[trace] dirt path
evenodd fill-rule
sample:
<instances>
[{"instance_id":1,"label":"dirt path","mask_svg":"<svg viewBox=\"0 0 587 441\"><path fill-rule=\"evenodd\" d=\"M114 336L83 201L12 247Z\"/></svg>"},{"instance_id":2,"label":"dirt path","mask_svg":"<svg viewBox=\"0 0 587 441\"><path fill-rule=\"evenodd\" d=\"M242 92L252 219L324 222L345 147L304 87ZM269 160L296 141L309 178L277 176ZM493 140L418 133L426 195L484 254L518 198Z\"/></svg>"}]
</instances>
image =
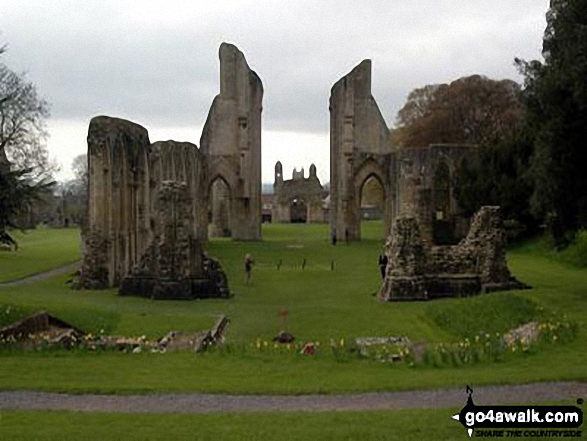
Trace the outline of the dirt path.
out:
<instances>
[{"instance_id":1,"label":"dirt path","mask_svg":"<svg viewBox=\"0 0 587 441\"><path fill-rule=\"evenodd\" d=\"M281 411L308 411L399 409L460 407L465 405L467 396L464 387L459 389L351 394L346 395L256 396L201 394L104 395L77 395L22 391L0 392L0 409L39 409L147 413L203 413L226 412ZM515 403L526 404L557 400L565 400L574 405L577 399L587 397L587 383L568 382L538 383L522 385L475 387L473 397L476 404L500 404Z\"/></svg>"},{"instance_id":2,"label":"dirt path","mask_svg":"<svg viewBox=\"0 0 587 441\"><path fill-rule=\"evenodd\" d=\"M47 271L35 274L19 279L0 283L0 288L8 287L30 283L45 280L63 274L72 273L78 269L80 265L81 261L78 261L71 263L57 267Z\"/></svg>"}]
</instances>

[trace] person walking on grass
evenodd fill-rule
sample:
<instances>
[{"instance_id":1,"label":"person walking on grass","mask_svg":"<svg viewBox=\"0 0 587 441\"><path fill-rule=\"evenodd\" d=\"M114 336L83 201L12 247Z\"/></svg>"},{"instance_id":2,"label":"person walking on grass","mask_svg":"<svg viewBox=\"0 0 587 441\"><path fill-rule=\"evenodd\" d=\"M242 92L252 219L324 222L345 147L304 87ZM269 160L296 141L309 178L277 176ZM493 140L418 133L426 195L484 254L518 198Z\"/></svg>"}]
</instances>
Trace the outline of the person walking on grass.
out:
<instances>
[{"instance_id":1,"label":"person walking on grass","mask_svg":"<svg viewBox=\"0 0 587 441\"><path fill-rule=\"evenodd\" d=\"M379 254L378 263L381 276L382 279L385 279L386 270L388 262L388 258L386 254Z\"/></svg>"},{"instance_id":2,"label":"person walking on grass","mask_svg":"<svg viewBox=\"0 0 587 441\"><path fill-rule=\"evenodd\" d=\"M245 257L244 265L245 267L245 276L246 276L245 280L246 284L247 284L251 283L252 279L252 266L254 262L254 261L251 254L247 253Z\"/></svg>"}]
</instances>

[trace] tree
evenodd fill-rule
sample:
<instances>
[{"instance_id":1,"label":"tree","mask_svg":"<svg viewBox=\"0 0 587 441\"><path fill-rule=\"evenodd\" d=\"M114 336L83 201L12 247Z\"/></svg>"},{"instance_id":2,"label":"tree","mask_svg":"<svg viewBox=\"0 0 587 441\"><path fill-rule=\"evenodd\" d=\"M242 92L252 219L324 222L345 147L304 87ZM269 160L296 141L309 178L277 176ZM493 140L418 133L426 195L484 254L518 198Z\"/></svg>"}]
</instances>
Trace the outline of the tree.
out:
<instances>
[{"instance_id":1,"label":"tree","mask_svg":"<svg viewBox=\"0 0 587 441\"><path fill-rule=\"evenodd\" d=\"M501 207L509 240L515 240L536 234L539 227L539 219L535 217L530 206L530 201L534 188L532 176L530 172L530 161L533 151L533 134L527 130L520 130L495 144L486 146L479 151L478 157L471 161L463 161L457 169L454 181L454 188L455 196L464 214L471 216L483 205L497 205Z\"/></svg>"},{"instance_id":2,"label":"tree","mask_svg":"<svg viewBox=\"0 0 587 441\"><path fill-rule=\"evenodd\" d=\"M0 243L5 243L16 247L16 243L10 235L9 228L18 227L17 217L26 212L33 202L53 184L47 177L50 170L47 152L42 142L45 138L44 123L48 115L48 105L46 101L38 97L35 86L22 75L16 74L0 62ZM5 49L4 45L0 49L0 55Z\"/></svg>"},{"instance_id":3,"label":"tree","mask_svg":"<svg viewBox=\"0 0 587 441\"><path fill-rule=\"evenodd\" d=\"M33 182L26 176L28 169L16 171L0 167L0 242L17 248L17 243L11 236L9 232L9 228L18 228L17 217L28 209L34 201L38 200L41 194L52 186L54 182Z\"/></svg>"},{"instance_id":4,"label":"tree","mask_svg":"<svg viewBox=\"0 0 587 441\"><path fill-rule=\"evenodd\" d=\"M85 217L87 208L88 174L87 154L80 154L73 159L72 164L72 169L75 175L75 179L62 183L57 187L57 197L59 201L59 205L58 210L62 217L64 224L73 223L79 225L84 225Z\"/></svg>"},{"instance_id":5,"label":"tree","mask_svg":"<svg viewBox=\"0 0 587 441\"><path fill-rule=\"evenodd\" d=\"M72 164L72 171L74 172L75 180L82 188L85 191L87 191L88 185L89 176L88 171L88 161L87 154L84 153L77 156L73 159Z\"/></svg>"},{"instance_id":6,"label":"tree","mask_svg":"<svg viewBox=\"0 0 587 441\"><path fill-rule=\"evenodd\" d=\"M409 94L407 102L398 113L396 121L396 129L393 134L396 145L403 147L423 147L433 143L455 143L488 145L505 138L519 128L523 120L524 109L520 97L520 86L512 80L494 80L478 75L461 78L449 84L428 85L414 90Z\"/></svg>"},{"instance_id":7,"label":"tree","mask_svg":"<svg viewBox=\"0 0 587 441\"><path fill-rule=\"evenodd\" d=\"M4 162L9 161L18 170L28 169L35 179L48 178L55 167L50 164L46 147L44 143L47 135L45 129L45 121L49 114L49 106L46 100L39 97L34 84L26 79L25 75L14 72L4 64L0 62L0 161Z\"/></svg>"},{"instance_id":8,"label":"tree","mask_svg":"<svg viewBox=\"0 0 587 441\"><path fill-rule=\"evenodd\" d=\"M516 60L525 76L525 101L528 113L528 123L536 134L532 166L535 190L532 199L532 205L536 214L545 218L549 233L556 247L563 247L571 241L578 230L587 227L587 174L585 170L587 157L587 0L552 0L547 15L547 25L543 40L543 52L544 62L535 61L527 62Z\"/></svg>"}]
</instances>

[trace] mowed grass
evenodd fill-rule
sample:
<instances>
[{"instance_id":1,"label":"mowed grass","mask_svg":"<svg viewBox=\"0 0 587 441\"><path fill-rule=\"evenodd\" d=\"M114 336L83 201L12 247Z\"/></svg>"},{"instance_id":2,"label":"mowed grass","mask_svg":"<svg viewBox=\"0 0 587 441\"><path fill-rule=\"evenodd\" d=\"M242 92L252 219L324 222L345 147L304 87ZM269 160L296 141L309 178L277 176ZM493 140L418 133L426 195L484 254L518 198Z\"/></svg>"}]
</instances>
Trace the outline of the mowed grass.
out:
<instances>
[{"instance_id":1,"label":"mowed grass","mask_svg":"<svg viewBox=\"0 0 587 441\"><path fill-rule=\"evenodd\" d=\"M235 242L228 240L213 240L208 245L209 254L219 260L227 273L231 289L234 295L231 299L211 299L203 301L152 301L141 298L119 297L116 290L94 291L75 291L64 284L68 276L0 290L0 303L47 310L90 332L99 332L102 328L108 333L127 335L145 335L150 338L160 337L170 331L197 331L211 327L217 316L224 314L232 321L228 336L232 341L249 342L255 339L270 340L284 327L300 340L324 340L379 335L407 335L416 339L450 338L427 317L421 303L394 304L377 302L375 295L381 282L376 259L382 250L382 240L373 238L380 235L381 223L367 223L364 233L371 239L347 245L340 243L335 248L328 243L328 227L324 225L265 225L263 242ZM244 255L251 252L255 260L252 284L244 284ZM285 323L278 312L288 310ZM301 269L304 258L306 262L305 269ZM282 262L281 268L277 270L278 261Z\"/></svg>"},{"instance_id":2,"label":"mowed grass","mask_svg":"<svg viewBox=\"0 0 587 441\"><path fill-rule=\"evenodd\" d=\"M448 409L352 412L288 412L212 414L208 415L162 414L125 414L42 411L0 411L0 431L3 439L18 440L100 440L109 439L132 440L232 440L306 440L310 439L331 440L418 440L425 439L444 440L463 439L467 437L465 428L449 417L460 409Z\"/></svg>"},{"instance_id":3,"label":"mowed grass","mask_svg":"<svg viewBox=\"0 0 587 441\"><path fill-rule=\"evenodd\" d=\"M79 228L70 228L52 229L39 227L33 230L28 230L24 232L14 231L10 233L18 243L18 250L10 252L4 251L0 252L0 283L19 279L79 260L81 256L80 246L81 246L80 232Z\"/></svg>"},{"instance_id":4,"label":"mowed grass","mask_svg":"<svg viewBox=\"0 0 587 441\"><path fill-rule=\"evenodd\" d=\"M0 304L9 304L28 309L46 309L88 331L159 337L171 330L192 331L208 329L219 314L226 314L231 320L228 338L236 343L251 344L257 339L269 340L285 327L301 341L388 335L404 335L415 341L435 342L456 340L465 333L486 331L489 322L498 331L531 318L535 309L567 316L584 326L587 316L587 271L556 262L520 247L507 254L511 269L519 279L533 286L533 290L491 294L465 299L447 299L430 302L379 303L373 295L381 283L376 259L382 248L379 223L366 223L363 234L368 238L360 243L329 245L327 225L268 225L264 227L264 241L251 243L216 239L208 244L209 253L221 261L229 277L234 298L186 302L158 302L140 298L119 297L115 291L74 291L65 286L66 276L26 285L0 289ZM87 353L1 353L0 389L34 389L58 391L120 393L174 391L196 391L230 393L319 393L447 387L466 384L513 383L554 380L587 380L587 339L582 325L578 338L570 344L549 346L527 354L511 356L498 363L439 368L427 367L390 366L363 360L337 361L333 357L254 354L213 354L197 355L190 352L161 354ZM252 284L245 285L243 262L245 253L251 253L256 261ZM288 310L287 323L283 323L279 315L281 309ZM435 316L443 314L446 320L440 322Z\"/></svg>"},{"instance_id":5,"label":"mowed grass","mask_svg":"<svg viewBox=\"0 0 587 441\"><path fill-rule=\"evenodd\" d=\"M201 415L171 414L125 414L54 411L0 411L0 432L9 440L100 440L109 439L132 440L234 440L290 441L311 439L340 441L349 440L398 440L405 441L436 440L440 441L468 439L465 428L458 422L449 417L459 412L461 408L451 408L349 412L278 412L256 413L228 413ZM524 429L521 436L515 439L539 439ZM573 404L566 402L558 402L555 404ZM584 424L579 430L584 430Z\"/></svg>"}]
</instances>

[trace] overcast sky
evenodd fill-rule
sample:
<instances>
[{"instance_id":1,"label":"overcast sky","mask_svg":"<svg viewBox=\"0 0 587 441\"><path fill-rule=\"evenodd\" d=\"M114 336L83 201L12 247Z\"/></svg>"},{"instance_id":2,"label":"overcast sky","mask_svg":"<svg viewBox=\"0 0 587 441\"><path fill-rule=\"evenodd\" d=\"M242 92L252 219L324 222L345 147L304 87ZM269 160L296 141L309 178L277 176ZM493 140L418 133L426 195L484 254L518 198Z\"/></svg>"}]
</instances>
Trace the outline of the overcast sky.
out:
<instances>
[{"instance_id":1,"label":"overcast sky","mask_svg":"<svg viewBox=\"0 0 587 441\"><path fill-rule=\"evenodd\" d=\"M275 1L184 1L0 0L0 41L9 44L4 60L13 70L26 71L42 96L52 104L48 144L52 157L61 165L60 179L71 178L70 166L73 157L86 151L87 126L91 117L102 114L129 119L148 128L151 141L170 139L199 143L200 134L214 96L219 92L218 46L224 41L235 44L243 51L251 68L259 74L265 87L262 142L263 182L272 182L274 162L281 160L287 178L294 167L307 169L315 162L321 182L329 181L329 124L328 101L331 86L366 57L373 60L373 93L390 128L411 89L428 84L446 82L472 74L521 81L513 64L514 58L539 59L549 0L471 0Z\"/></svg>"}]
</instances>

